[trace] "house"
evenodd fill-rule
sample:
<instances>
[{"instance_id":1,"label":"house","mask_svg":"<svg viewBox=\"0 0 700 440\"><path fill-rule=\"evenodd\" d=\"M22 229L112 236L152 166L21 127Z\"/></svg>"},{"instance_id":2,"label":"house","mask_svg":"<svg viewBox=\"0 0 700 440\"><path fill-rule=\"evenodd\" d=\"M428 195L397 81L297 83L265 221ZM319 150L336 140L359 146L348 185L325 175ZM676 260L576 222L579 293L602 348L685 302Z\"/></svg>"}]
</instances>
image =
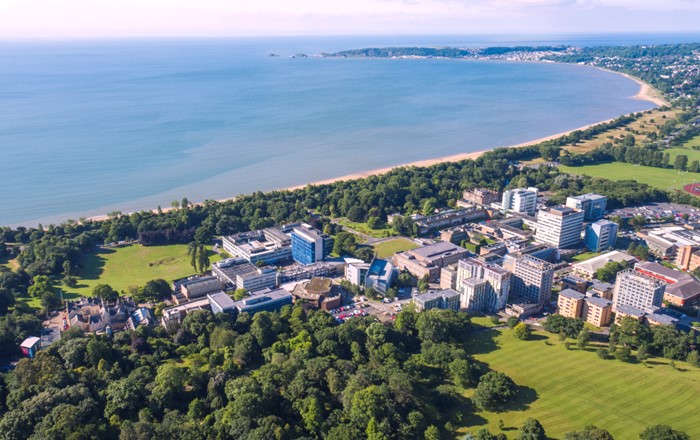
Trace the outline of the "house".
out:
<instances>
[{"instance_id":1,"label":"house","mask_svg":"<svg viewBox=\"0 0 700 440\"><path fill-rule=\"evenodd\" d=\"M91 333L96 332L119 331L127 328L127 324L132 314L138 308L131 298L125 297L121 297L113 304L106 304L99 298L90 297L67 303L68 324L72 327L77 327L86 332Z\"/></svg>"},{"instance_id":2,"label":"house","mask_svg":"<svg viewBox=\"0 0 700 440\"><path fill-rule=\"evenodd\" d=\"M30 358L34 358L34 357L41 347L40 343L41 339L38 337L27 337L20 345L23 355L24 355Z\"/></svg>"}]
</instances>

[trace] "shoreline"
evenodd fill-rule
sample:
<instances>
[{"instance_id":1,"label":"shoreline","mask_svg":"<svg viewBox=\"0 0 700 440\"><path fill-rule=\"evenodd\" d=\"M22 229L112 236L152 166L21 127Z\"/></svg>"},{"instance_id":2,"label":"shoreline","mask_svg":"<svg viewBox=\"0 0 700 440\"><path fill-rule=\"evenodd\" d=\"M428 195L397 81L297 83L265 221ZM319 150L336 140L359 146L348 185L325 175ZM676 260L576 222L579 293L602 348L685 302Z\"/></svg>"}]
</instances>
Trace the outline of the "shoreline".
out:
<instances>
[{"instance_id":1,"label":"shoreline","mask_svg":"<svg viewBox=\"0 0 700 440\"><path fill-rule=\"evenodd\" d=\"M401 164L353 173L335 177L277 189L273 189L269 191L293 191L310 186L323 185L381 175L398 168L411 167L426 167L442 163L460 161L470 159L474 160L489 151L499 148L516 148L534 145L543 142L565 136L575 131L582 130L601 124L610 122L621 116L589 124L573 129L513 145L496 146L489 149L466 153L461 153L440 157L427 159ZM638 84L640 88L637 94L632 97L633 99L644 100L652 103L658 107L670 105L654 87L640 79L628 74L598 67L594 67L600 70L620 75ZM86 217L86 221L100 222L110 218L107 214ZM235 200L235 197L214 200L220 203ZM164 207L161 212L168 212L177 208L171 207ZM150 212L156 213L158 209L151 209ZM126 213L131 216L136 211ZM193 205L202 205L202 201Z\"/></svg>"}]
</instances>

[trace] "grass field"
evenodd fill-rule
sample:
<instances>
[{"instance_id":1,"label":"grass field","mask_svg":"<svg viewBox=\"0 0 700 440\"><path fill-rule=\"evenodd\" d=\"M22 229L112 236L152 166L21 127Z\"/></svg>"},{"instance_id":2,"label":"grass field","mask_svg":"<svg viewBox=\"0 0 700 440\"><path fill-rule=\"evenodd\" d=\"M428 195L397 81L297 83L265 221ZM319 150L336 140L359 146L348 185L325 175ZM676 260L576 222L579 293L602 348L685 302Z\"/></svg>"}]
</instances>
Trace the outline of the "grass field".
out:
<instances>
[{"instance_id":1,"label":"grass field","mask_svg":"<svg viewBox=\"0 0 700 440\"><path fill-rule=\"evenodd\" d=\"M700 161L700 150L694 150L690 148L682 148L673 148L662 150L667 153L668 151L670 158L669 164L673 165L675 158L680 154L686 155L688 158L688 164L693 161L696 160Z\"/></svg>"},{"instance_id":2,"label":"grass field","mask_svg":"<svg viewBox=\"0 0 700 440\"><path fill-rule=\"evenodd\" d=\"M535 331L532 341L521 341L514 338L510 330L488 330L477 333L471 346L476 359L511 377L519 387L519 397L511 409L502 413L478 412L466 421L471 426L466 429L474 433L482 426L487 426L493 432L498 432L498 420L502 418L507 429L519 427L529 416L540 420L550 438L561 438L565 432L582 428L589 423L607 429L617 440L638 438L638 434L649 425L664 423L686 432L693 438L700 436L700 426L697 422L697 412L695 402L700 391L700 370L681 362L676 362L678 370L671 368L668 360L655 358L647 361L647 365L600 359L591 347L583 351L573 348L568 351L555 335ZM518 432L513 429L506 434L512 439Z\"/></svg>"},{"instance_id":3,"label":"grass field","mask_svg":"<svg viewBox=\"0 0 700 440\"><path fill-rule=\"evenodd\" d=\"M684 185L700 181L700 174L696 173L680 172L674 170L643 166L619 162L608 163L595 165L577 167L559 166L560 170L567 173L583 175L614 180L634 180L663 190L676 189L681 189Z\"/></svg>"},{"instance_id":4,"label":"grass field","mask_svg":"<svg viewBox=\"0 0 700 440\"><path fill-rule=\"evenodd\" d=\"M595 257L601 255L600 253L590 252L585 252L580 254L573 257L572 260L578 263Z\"/></svg>"},{"instance_id":5,"label":"grass field","mask_svg":"<svg viewBox=\"0 0 700 440\"><path fill-rule=\"evenodd\" d=\"M419 246L411 240L404 238L397 238L374 245L375 252L379 258L387 258L391 257L395 253L413 249L417 248Z\"/></svg>"},{"instance_id":6,"label":"grass field","mask_svg":"<svg viewBox=\"0 0 700 440\"><path fill-rule=\"evenodd\" d=\"M84 266L79 275L77 288L65 288L65 296L69 298L90 295L93 288L96 284L108 284L118 291L129 292L129 286L142 286L149 280L161 278L170 281L195 273L190 264L190 259L187 254L187 245L150 246L132 245L126 247L107 249L101 249L96 253L86 255ZM210 250L210 258L212 262L220 260L218 256Z\"/></svg>"},{"instance_id":7,"label":"grass field","mask_svg":"<svg viewBox=\"0 0 700 440\"><path fill-rule=\"evenodd\" d=\"M337 220L339 224L353 230L372 237L378 238L382 238L389 237L395 234L391 227L386 227L379 229L372 229L365 223L351 222L350 220L343 218Z\"/></svg>"},{"instance_id":8,"label":"grass field","mask_svg":"<svg viewBox=\"0 0 700 440\"><path fill-rule=\"evenodd\" d=\"M573 154L578 154L587 152L599 147L606 142L612 142L614 137L619 139L631 134L635 137L636 143L641 145L646 138L647 134L657 131L660 126L670 119L674 118L677 112L674 110L663 111L657 110L652 110L643 114L641 118L624 127L608 131L590 140L583 141L576 145L572 145L564 146L564 148Z\"/></svg>"},{"instance_id":9,"label":"grass field","mask_svg":"<svg viewBox=\"0 0 700 440\"><path fill-rule=\"evenodd\" d=\"M699 135L692 138L685 143L684 146L684 147L689 148L689 147L698 146L700 147L700 135Z\"/></svg>"}]
</instances>

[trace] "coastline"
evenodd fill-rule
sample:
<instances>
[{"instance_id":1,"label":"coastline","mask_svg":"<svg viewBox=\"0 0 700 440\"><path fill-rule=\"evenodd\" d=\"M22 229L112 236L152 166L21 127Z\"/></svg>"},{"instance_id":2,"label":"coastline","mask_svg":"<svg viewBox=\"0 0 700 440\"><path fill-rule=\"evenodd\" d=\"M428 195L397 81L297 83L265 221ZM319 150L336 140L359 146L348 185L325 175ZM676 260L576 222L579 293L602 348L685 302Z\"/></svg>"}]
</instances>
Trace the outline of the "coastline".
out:
<instances>
[{"instance_id":1,"label":"coastline","mask_svg":"<svg viewBox=\"0 0 700 440\"><path fill-rule=\"evenodd\" d=\"M441 163L454 162L470 159L474 160L487 152L497 148L515 148L529 146L564 136L579 130L584 130L593 126L613 121L615 117L544 137L512 145L497 146L489 149L466 153L461 153L440 157L422 160L375 169L353 173L332 178L276 189L270 191L292 191L304 188L311 185L325 185L343 181L347 181L385 174L397 168L412 167L426 167ZM628 74L597 67L595 68L622 76L637 83L640 87L639 91L633 98L650 102L659 107L670 105L654 87L638 78ZM106 214L88 217L85 221L105 221L110 217ZM235 200L235 197L214 200L219 203ZM176 208L170 207L163 207L162 211L167 212ZM149 210L155 213L157 209ZM203 203L195 203L199 206Z\"/></svg>"},{"instance_id":2,"label":"coastline","mask_svg":"<svg viewBox=\"0 0 700 440\"><path fill-rule=\"evenodd\" d=\"M454 162L469 159L475 160L480 156L487 152L497 148L516 148L529 146L568 135L575 131L587 129L596 125L610 122L618 118L611 118L559 133L513 145L496 146L490 149L467 153L463 153L418 161L387 167L355 173L337 177L280 189L290 191L304 188L309 185L322 185L380 175L389 172L393 169L407 167L425 167L447 162ZM648 101L659 107L670 105L654 87L638 78L625 73L617 72L599 67L595 67L601 70L620 75L637 83L640 87L639 92L632 97L635 99ZM218 200L221 201L232 200L230 199Z\"/></svg>"}]
</instances>

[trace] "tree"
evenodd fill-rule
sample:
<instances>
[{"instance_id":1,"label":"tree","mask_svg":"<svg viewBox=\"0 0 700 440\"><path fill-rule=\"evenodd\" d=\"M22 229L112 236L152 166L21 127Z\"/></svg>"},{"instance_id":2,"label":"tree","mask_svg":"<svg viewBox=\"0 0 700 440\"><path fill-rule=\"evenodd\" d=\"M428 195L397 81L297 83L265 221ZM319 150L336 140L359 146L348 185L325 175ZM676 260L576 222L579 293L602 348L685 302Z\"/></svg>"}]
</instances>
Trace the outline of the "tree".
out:
<instances>
[{"instance_id":1,"label":"tree","mask_svg":"<svg viewBox=\"0 0 700 440\"><path fill-rule=\"evenodd\" d=\"M97 284L92 291L93 296L97 297L105 302L110 303L116 301L118 297L118 293L110 286L106 284Z\"/></svg>"},{"instance_id":2,"label":"tree","mask_svg":"<svg viewBox=\"0 0 700 440\"><path fill-rule=\"evenodd\" d=\"M514 329L520 322L519 318L515 316L510 316L507 320L507 324L510 329Z\"/></svg>"},{"instance_id":3,"label":"tree","mask_svg":"<svg viewBox=\"0 0 700 440\"><path fill-rule=\"evenodd\" d=\"M680 171L685 171L687 167L688 161L688 156L686 155L677 155L674 161L674 169Z\"/></svg>"},{"instance_id":4,"label":"tree","mask_svg":"<svg viewBox=\"0 0 700 440\"><path fill-rule=\"evenodd\" d=\"M430 288L428 275L426 275L420 279L417 284L418 290L421 292L427 292Z\"/></svg>"},{"instance_id":5,"label":"tree","mask_svg":"<svg viewBox=\"0 0 700 440\"><path fill-rule=\"evenodd\" d=\"M587 425L580 431L576 431L568 432L564 434L563 440L614 440L611 434L607 431L603 429L598 428L592 425Z\"/></svg>"},{"instance_id":6,"label":"tree","mask_svg":"<svg viewBox=\"0 0 700 440\"><path fill-rule=\"evenodd\" d=\"M684 432L675 430L667 425L654 425L645 429L639 436L640 440L690 440L690 436Z\"/></svg>"},{"instance_id":7,"label":"tree","mask_svg":"<svg viewBox=\"0 0 700 440\"><path fill-rule=\"evenodd\" d=\"M454 359L449 365L449 369L450 375L454 383L459 386L464 388L473 386L477 384L479 369L473 362L467 359Z\"/></svg>"},{"instance_id":8,"label":"tree","mask_svg":"<svg viewBox=\"0 0 700 440\"><path fill-rule=\"evenodd\" d=\"M696 160L693 160L688 167L688 171L696 173L700 171L700 161Z\"/></svg>"},{"instance_id":9,"label":"tree","mask_svg":"<svg viewBox=\"0 0 700 440\"><path fill-rule=\"evenodd\" d=\"M189 243L188 248L188 254L190 257L190 263L193 268L196 272L202 273L209 268L210 260L208 254L205 244L194 241Z\"/></svg>"},{"instance_id":10,"label":"tree","mask_svg":"<svg viewBox=\"0 0 700 440\"><path fill-rule=\"evenodd\" d=\"M168 297L172 294L172 291L169 283L163 279L149 280L142 288L140 288L136 296L139 302L156 302Z\"/></svg>"},{"instance_id":11,"label":"tree","mask_svg":"<svg viewBox=\"0 0 700 440\"><path fill-rule=\"evenodd\" d=\"M585 327L581 329L577 338L577 347L582 350L585 349L590 341L591 337L590 336L590 332Z\"/></svg>"},{"instance_id":12,"label":"tree","mask_svg":"<svg viewBox=\"0 0 700 440\"><path fill-rule=\"evenodd\" d=\"M700 356L696 350L692 350L694 351L690 351L686 359L688 363L695 367L700 367Z\"/></svg>"},{"instance_id":13,"label":"tree","mask_svg":"<svg viewBox=\"0 0 700 440\"><path fill-rule=\"evenodd\" d=\"M424 440L440 440L441 438L440 432L438 428L433 425L431 425L425 430L424 435Z\"/></svg>"},{"instance_id":14,"label":"tree","mask_svg":"<svg viewBox=\"0 0 700 440\"><path fill-rule=\"evenodd\" d=\"M505 405L516 395L516 387L513 381L509 377L504 374L499 372L491 371L482 376L472 398L473 403L480 409L493 411L501 409Z\"/></svg>"},{"instance_id":15,"label":"tree","mask_svg":"<svg viewBox=\"0 0 700 440\"><path fill-rule=\"evenodd\" d=\"M44 292L53 292L51 281L48 276L44 275L38 275L33 278L33 282L31 286L29 286L28 291L29 295L36 298L40 298Z\"/></svg>"},{"instance_id":16,"label":"tree","mask_svg":"<svg viewBox=\"0 0 700 440\"><path fill-rule=\"evenodd\" d=\"M627 267L625 264L613 261L607 262L603 268L599 269L595 272L595 276L601 281L605 282L609 282L613 281L616 277L617 273L623 270Z\"/></svg>"},{"instance_id":17,"label":"tree","mask_svg":"<svg viewBox=\"0 0 700 440\"><path fill-rule=\"evenodd\" d=\"M513 329L513 333L516 338L522 340L526 340L530 338L532 331L529 325L523 322L517 324Z\"/></svg>"},{"instance_id":18,"label":"tree","mask_svg":"<svg viewBox=\"0 0 700 440\"><path fill-rule=\"evenodd\" d=\"M239 288L235 290L233 294L233 299L237 301L242 299L246 297L247 295L247 290L243 288Z\"/></svg>"},{"instance_id":19,"label":"tree","mask_svg":"<svg viewBox=\"0 0 700 440\"><path fill-rule=\"evenodd\" d=\"M536 419L528 418L521 428L518 436L518 440L546 440L547 438L545 431L543 427L540 422Z\"/></svg>"},{"instance_id":20,"label":"tree","mask_svg":"<svg viewBox=\"0 0 700 440\"><path fill-rule=\"evenodd\" d=\"M6 313L10 307L14 306L15 302L15 297L8 289L4 288L0 288L0 315Z\"/></svg>"},{"instance_id":21,"label":"tree","mask_svg":"<svg viewBox=\"0 0 700 440\"><path fill-rule=\"evenodd\" d=\"M47 313L55 310L59 309L62 305L61 299L52 291L44 291L41 295L41 303L42 307Z\"/></svg>"}]
</instances>

